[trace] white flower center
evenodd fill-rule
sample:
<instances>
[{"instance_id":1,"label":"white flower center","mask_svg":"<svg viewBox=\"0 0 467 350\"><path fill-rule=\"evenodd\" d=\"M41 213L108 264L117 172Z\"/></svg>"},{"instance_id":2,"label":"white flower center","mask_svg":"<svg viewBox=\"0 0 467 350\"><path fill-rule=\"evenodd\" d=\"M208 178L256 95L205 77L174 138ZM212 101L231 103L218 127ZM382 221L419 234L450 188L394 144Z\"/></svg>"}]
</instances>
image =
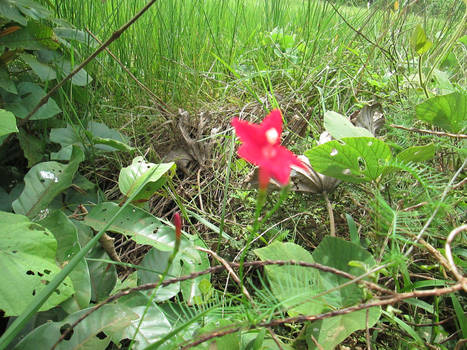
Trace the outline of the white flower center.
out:
<instances>
[{"instance_id":1,"label":"white flower center","mask_svg":"<svg viewBox=\"0 0 467 350\"><path fill-rule=\"evenodd\" d=\"M274 144L277 142L279 135L276 129L274 128L270 128L272 129L268 129L265 134L266 136L266 138L269 144Z\"/></svg>"}]
</instances>

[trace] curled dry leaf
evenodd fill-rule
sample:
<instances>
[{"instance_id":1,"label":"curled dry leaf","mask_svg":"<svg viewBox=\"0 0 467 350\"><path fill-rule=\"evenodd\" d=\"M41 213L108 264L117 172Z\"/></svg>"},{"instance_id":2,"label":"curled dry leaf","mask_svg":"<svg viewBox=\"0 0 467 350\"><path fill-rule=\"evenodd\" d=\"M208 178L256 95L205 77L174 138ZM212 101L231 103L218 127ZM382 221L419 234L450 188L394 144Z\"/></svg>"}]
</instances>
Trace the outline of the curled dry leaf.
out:
<instances>
[{"instance_id":1,"label":"curled dry leaf","mask_svg":"<svg viewBox=\"0 0 467 350\"><path fill-rule=\"evenodd\" d=\"M382 112L382 107L380 103L375 103L370 105L365 105L361 110L354 113L350 116L351 121L355 126L364 128L370 131L375 137L379 130L383 126L385 122L385 118Z\"/></svg>"}]
</instances>

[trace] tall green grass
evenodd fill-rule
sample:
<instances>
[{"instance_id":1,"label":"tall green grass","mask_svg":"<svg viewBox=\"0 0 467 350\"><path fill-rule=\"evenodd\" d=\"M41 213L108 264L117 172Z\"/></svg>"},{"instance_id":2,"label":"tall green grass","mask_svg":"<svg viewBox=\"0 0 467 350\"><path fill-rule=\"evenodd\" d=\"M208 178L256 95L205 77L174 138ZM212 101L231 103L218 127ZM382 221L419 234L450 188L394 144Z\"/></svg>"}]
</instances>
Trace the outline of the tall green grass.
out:
<instances>
[{"instance_id":1,"label":"tall green grass","mask_svg":"<svg viewBox=\"0 0 467 350\"><path fill-rule=\"evenodd\" d=\"M340 6L338 10L349 24L374 42L391 52L394 62L350 28L336 13L328 1L308 0L195 0L173 1L161 0L117 41L110 48L136 76L167 102L188 108L197 106L200 101L230 101L228 97L240 95L243 102L254 99L244 86L264 91L265 72L275 88L284 84L305 96L318 85L330 99L331 108L339 107L343 98L352 101L352 89L360 89L363 81L373 74L383 75L400 64L412 68L409 63L414 59L408 46L408 38L416 23L423 24L429 35L433 35L435 46L445 41L462 12L460 2L446 22L430 17L425 12L402 14L403 7L397 14L393 9L393 1L382 1L369 10L365 7ZM80 28L88 28L101 39L107 38L113 31L133 16L145 4L144 0L54 0L55 12ZM93 69L98 81L120 99L123 95L130 101L135 98L132 82L111 58L103 55ZM348 96L338 97L345 90Z\"/></svg>"}]
</instances>

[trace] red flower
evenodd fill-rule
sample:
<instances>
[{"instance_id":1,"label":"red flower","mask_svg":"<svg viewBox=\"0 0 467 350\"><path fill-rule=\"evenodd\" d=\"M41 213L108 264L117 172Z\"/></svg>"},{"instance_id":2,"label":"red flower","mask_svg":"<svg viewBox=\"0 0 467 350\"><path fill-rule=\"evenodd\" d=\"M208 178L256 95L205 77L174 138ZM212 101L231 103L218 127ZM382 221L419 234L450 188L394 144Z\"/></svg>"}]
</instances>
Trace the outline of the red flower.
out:
<instances>
[{"instance_id":1,"label":"red flower","mask_svg":"<svg viewBox=\"0 0 467 350\"><path fill-rule=\"evenodd\" d=\"M243 143L240 147L238 151L239 156L249 162L259 166L259 181L261 189L267 188L270 178L277 180L281 185L285 185L289 182L291 167L293 165L306 169L297 156L287 149L280 145L280 138L282 130L282 119L281 112L277 109L270 112L263 121L259 125L240 120L237 118L232 119L232 124L235 129L237 135Z\"/></svg>"}]
</instances>

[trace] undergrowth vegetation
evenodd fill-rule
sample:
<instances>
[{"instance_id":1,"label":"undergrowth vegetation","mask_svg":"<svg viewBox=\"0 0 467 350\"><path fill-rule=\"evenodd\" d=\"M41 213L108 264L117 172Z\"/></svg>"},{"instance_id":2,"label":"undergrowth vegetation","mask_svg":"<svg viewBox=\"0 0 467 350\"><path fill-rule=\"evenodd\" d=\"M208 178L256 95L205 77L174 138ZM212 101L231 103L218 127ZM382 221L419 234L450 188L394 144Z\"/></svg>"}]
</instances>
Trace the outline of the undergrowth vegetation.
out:
<instances>
[{"instance_id":1,"label":"undergrowth vegetation","mask_svg":"<svg viewBox=\"0 0 467 350\"><path fill-rule=\"evenodd\" d=\"M284 0L125 1L109 0L0 0L0 266L4 277L0 285L0 349L390 349L462 349L467 343L466 293L467 289L466 207L465 188L467 105L466 79L467 13L465 0L378 1Z\"/></svg>"}]
</instances>

